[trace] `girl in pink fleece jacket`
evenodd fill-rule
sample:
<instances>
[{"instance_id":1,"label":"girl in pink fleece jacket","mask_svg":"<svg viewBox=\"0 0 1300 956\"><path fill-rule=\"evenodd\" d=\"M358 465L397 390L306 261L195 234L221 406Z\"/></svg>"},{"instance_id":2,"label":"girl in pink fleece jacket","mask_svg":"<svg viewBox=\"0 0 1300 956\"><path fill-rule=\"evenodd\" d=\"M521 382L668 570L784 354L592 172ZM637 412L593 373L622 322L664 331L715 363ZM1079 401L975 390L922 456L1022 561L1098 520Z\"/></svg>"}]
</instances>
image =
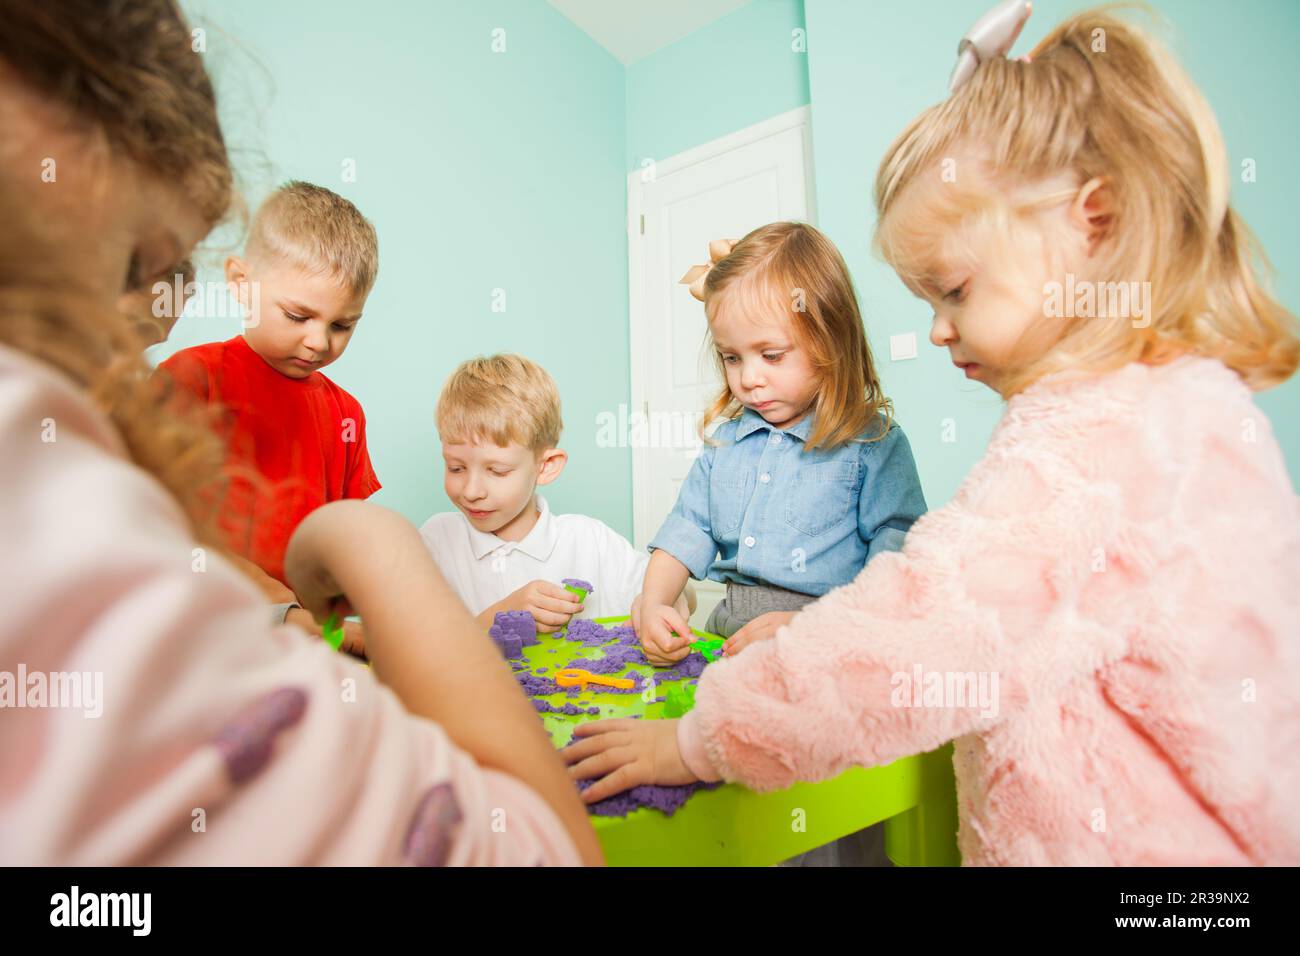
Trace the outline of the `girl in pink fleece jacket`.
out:
<instances>
[{"instance_id":1,"label":"girl in pink fleece jacket","mask_svg":"<svg viewBox=\"0 0 1300 956\"><path fill-rule=\"evenodd\" d=\"M1300 853L1300 515L1279 447L1250 393L1288 379L1300 359L1295 321L1255 280L1247 229L1228 204L1227 161L1214 118L1181 70L1148 36L1108 14L1086 11L1057 26L1026 61L987 56L948 100L918 116L887 152L877 178L878 248L908 286L935 309L931 338L965 374L1002 394L1008 405L985 453L949 504L919 519L899 552L881 554L852 582L809 606L767 640L710 666L699 682L696 708L681 721L612 721L583 724L566 756L576 777L602 777L584 793L591 802L637 784L727 779L763 791L831 777L850 767L879 765L953 741L965 864L1298 864Z\"/></svg>"},{"instance_id":2,"label":"girl in pink fleece jacket","mask_svg":"<svg viewBox=\"0 0 1300 956\"><path fill-rule=\"evenodd\" d=\"M232 202L232 178L208 77L174 0L62 0L56 15L37 4L6 4L0 39L0 333L0 582L0 865L213 864L599 864L600 850L581 802L539 721L497 652L440 576L414 528L393 512L357 501L335 502L306 518L290 542L285 569L297 595L318 620L351 604L366 617L371 670L291 626L272 627L262 595L216 548L212 517L222 453L205 427L178 417L154 392L131 319L165 335L180 303L157 309L156 279L169 286L181 262Z\"/></svg>"}]
</instances>

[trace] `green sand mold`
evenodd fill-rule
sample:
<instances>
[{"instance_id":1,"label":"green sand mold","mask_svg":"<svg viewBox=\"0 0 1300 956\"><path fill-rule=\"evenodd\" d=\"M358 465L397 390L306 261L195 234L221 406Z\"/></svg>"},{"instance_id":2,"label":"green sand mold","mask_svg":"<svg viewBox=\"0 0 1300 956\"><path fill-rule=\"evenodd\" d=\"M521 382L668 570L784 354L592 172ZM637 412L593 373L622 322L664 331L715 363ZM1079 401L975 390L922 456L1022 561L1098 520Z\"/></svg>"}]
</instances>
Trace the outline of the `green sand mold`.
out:
<instances>
[{"instance_id":1,"label":"green sand mold","mask_svg":"<svg viewBox=\"0 0 1300 956\"><path fill-rule=\"evenodd\" d=\"M337 613L331 615L322 628L322 635L324 639L335 651L339 650L344 638L344 631L339 621Z\"/></svg>"},{"instance_id":2,"label":"green sand mold","mask_svg":"<svg viewBox=\"0 0 1300 956\"><path fill-rule=\"evenodd\" d=\"M675 684L666 691L663 715L670 719L682 717L695 706L695 686L687 684Z\"/></svg>"},{"instance_id":3,"label":"green sand mold","mask_svg":"<svg viewBox=\"0 0 1300 956\"><path fill-rule=\"evenodd\" d=\"M700 638L691 643L691 649L700 652L707 662L712 663L722 656L722 647L725 639L720 638Z\"/></svg>"}]
</instances>

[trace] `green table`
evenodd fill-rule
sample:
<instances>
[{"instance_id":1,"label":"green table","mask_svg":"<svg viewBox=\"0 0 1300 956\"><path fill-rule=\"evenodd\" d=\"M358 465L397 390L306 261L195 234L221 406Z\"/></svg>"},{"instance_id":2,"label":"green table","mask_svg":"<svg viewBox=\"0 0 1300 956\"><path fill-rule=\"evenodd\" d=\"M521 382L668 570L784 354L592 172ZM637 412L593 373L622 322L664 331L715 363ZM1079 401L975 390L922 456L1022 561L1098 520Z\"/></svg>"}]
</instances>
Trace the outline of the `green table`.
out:
<instances>
[{"instance_id":1,"label":"green table","mask_svg":"<svg viewBox=\"0 0 1300 956\"><path fill-rule=\"evenodd\" d=\"M672 866L765 866L787 859L884 820L887 853L896 865L958 865L960 860L956 844L957 817L951 743L929 753L901 759L883 767L850 769L830 781L797 784L785 791L758 794L733 783L695 794L671 818L654 809L640 809L623 818L591 817L609 865ZM600 706L600 716L541 715L557 747L568 744L575 722L642 715L645 720L662 717L663 703L645 703L639 693L600 693L592 685L575 697L562 691L545 699L559 705ZM530 672L546 666L546 677L575 658L603 656L599 648L585 648L558 635L541 635L538 644L524 649ZM636 670L648 676L655 674L654 666L633 664L623 674ZM627 616L597 619L597 623L610 624L628 620ZM659 684L655 696L662 696L668 684ZM695 630L698 637L714 636Z\"/></svg>"}]
</instances>

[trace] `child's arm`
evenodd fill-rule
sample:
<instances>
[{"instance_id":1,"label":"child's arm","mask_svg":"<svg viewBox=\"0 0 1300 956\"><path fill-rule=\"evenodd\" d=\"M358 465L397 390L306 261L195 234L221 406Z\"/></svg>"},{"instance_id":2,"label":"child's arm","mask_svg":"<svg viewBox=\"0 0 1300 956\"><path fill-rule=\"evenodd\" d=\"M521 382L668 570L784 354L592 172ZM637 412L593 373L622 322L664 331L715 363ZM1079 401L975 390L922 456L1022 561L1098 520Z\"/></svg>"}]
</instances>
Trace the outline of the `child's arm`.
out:
<instances>
[{"instance_id":1,"label":"child's arm","mask_svg":"<svg viewBox=\"0 0 1300 956\"><path fill-rule=\"evenodd\" d=\"M886 436L875 442L865 443L862 447L862 461L866 474L858 505L858 533L868 547L868 560L883 552L901 550L904 537L913 524L926 510L926 503L910 445L900 426L894 425Z\"/></svg>"},{"instance_id":2,"label":"child's arm","mask_svg":"<svg viewBox=\"0 0 1300 956\"><path fill-rule=\"evenodd\" d=\"M660 769L676 778L685 766L696 779L736 781L761 792L831 777L852 766L874 766L931 749L959 736L982 730L1023 705L1032 694L1049 693L1087 671L1107 649L1090 640L1044 647L1056 634L1049 621L1059 612L1057 584L1086 568L1095 539L1078 522L1077 502L1063 500L1048 478L1054 468L1001 457L991 467L986 456L951 505L923 517L912 529L902 552L882 552L855 580L803 609L771 639L704 671L693 708L677 726L678 753L669 761L661 754L662 734L645 727L581 725L576 736L588 738L564 751L577 776L608 775L584 795L590 801L639 783L658 782ZM934 700L934 680L940 688L960 686L968 697ZM1124 587L1115 579L1096 583L1097 588ZM1124 635L1114 634L1112 650L1123 648Z\"/></svg>"},{"instance_id":3,"label":"child's arm","mask_svg":"<svg viewBox=\"0 0 1300 956\"><path fill-rule=\"evenodd\" d=\"M1 577L8 584L7 615L0 617L0 658L37 661L36 645L53 643L67 650L87 677L72 708L10 709L0 721L0 765L20 756L24 771L8 778L0 819L7 863L78 865L334 865L575 863L600 859L585 816L557 761L542 795L509 772L481 765L451 741L442 727L409 711L372 671L287 627L271 627L265 603L225 559L193 567L194 540L181 511L162 486L125 458L113 428L85 395L52 370L0 349L0 445L9 449L0 478ZM473 685L482 663L473 653L447 662L444 636L458 649L472 625L454 598L416 589L423 626L394 640L378 601L367 600L387 647L409 638L437 646L437 665L450 674L467 665ZM509 724L529 774L550 747L518 688L505 687L519 697ZM58 420L60 454L52 455L31 437L32 408ZM372 542L365 550L377 578L416 560ZM101 813L104 794L112 794L113 813ZM341 549L346 553L364 537L365 527ZM394 587L391 604L409 599ZM492 696L505 695L495 679Z\"/></svg>"},{"instance_id":4,"label":"child's arm","mask_svg":"<svg viewBox=\"0 0 1300 956\"><path fill-rule=\"evenodd\" d=\"M651 556L639 551L623 536L606 525L599 523L601 534L598 546L599 577L592 576L598 591L603 591L606 600L600 603L608 613L616 610L620 612L632 608L633 626L639 631L639 609L645 602L644 591L645 579ZM679 615L687 620L694 611L696 604L695 591L688 580L671 603Z\"/></svg>"},{"instance_id":5,"label":"child's arm","mask_svg":"<svg viewBox=\"0 0 1300 956\"><path fill-rule=\"evenodd\" d=\"M360 502L332 502L308 516L293 534L285 566L306 608L322 621L330 613L333 597L342 596L366 620L367 652L377 675L397 694L410 712L428 717L481 766L509 773L543 797L562 821L586 863L599 863L602 855L582 805L532 707L501 660L500 655L442 577L416 531L397 513Z\"/></svg>"},{"instance_id":6,"label":"child's arm","mask_svg":"<svg viewBox=\"0 0 1300 956\"><path fill-rule=\"evenodd\" d=\"M689 625L675 606L690 575L687 567L665 550L656 550L652 555L647 569L640 601L639 614L634 617L643 649L652 663L667 663L681 659L689 653L690 633Z\"/></svg>"},{"instance_id":7,"label":"child's arm","mask_svg":"<svg viewBox=\"0 0 1300 956\"><path fill-rule=\"evenodd\" d=\"M690 578L704 579L718 552L717 544L712 535L709 513L711 474L716 453L715 446L705 444L683 483L674 507L649 545L652 553L640 599L638 633L647 656L653 663L669 663L683 658L689 653L690 631L687 623L693 592L687 598L688 612L685 616L674 606Z\"/></svg>"},{"instance_id":8,"label":"child's arm","mask_svg":"<svg viewBox=\"0 0 1300 956\"><path fill-rule=\"evenodd\" d=\"M1091 544L1069 501L1063 501L1050 482L1052 464L1001 460L991 465L987 456L962 488L978 488L915 523L901 552L880 553L852 582L805 608L774 637L702 676L694 708L679 727L682 756L687 765L762 791L830 777L851 766L874 766L931 749L957 737L987 729L1030 697L1084 674L1103 650L1089 641L1065 647L1042 647L1061 599L1056 583L1087 568ZM964 691L935 700L936 687Z\"/></svg>"},{"instance_id":9,"label":"child's arm","mask_svg":"<svg viewBox=\"0 0 1300 956\"><path fill-rule=\"evenodd\" d=\"M686 603L686 609L685 616L689 618L689 616L694 614L698 606L697 595L692 583L688 580L682 593L682 598L684 598Z\"/></svg>"}]
</instances>

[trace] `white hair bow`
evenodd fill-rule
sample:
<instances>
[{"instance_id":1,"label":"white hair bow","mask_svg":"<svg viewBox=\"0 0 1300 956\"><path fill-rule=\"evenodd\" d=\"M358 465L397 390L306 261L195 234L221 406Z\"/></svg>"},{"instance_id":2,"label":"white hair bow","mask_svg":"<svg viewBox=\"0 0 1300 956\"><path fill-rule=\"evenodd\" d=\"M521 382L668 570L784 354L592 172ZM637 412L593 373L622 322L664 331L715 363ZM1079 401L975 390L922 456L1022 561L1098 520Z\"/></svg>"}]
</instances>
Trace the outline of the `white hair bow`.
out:
<instances>
[{"instance_id":1,"label":"white hair bow","mask_svg":"<svg viewBox=\"0 0 1300 956\"><path fill-rule=\"evenodd\" d=\"M1004 57L1013 45L1032 11L1032 3L1028 0L1005 0L988 11L970 27L959 43L957 62L950 78L949 91L954 91L967 81L981 62L994 57Z\"/></svg>"}]
</instances>

